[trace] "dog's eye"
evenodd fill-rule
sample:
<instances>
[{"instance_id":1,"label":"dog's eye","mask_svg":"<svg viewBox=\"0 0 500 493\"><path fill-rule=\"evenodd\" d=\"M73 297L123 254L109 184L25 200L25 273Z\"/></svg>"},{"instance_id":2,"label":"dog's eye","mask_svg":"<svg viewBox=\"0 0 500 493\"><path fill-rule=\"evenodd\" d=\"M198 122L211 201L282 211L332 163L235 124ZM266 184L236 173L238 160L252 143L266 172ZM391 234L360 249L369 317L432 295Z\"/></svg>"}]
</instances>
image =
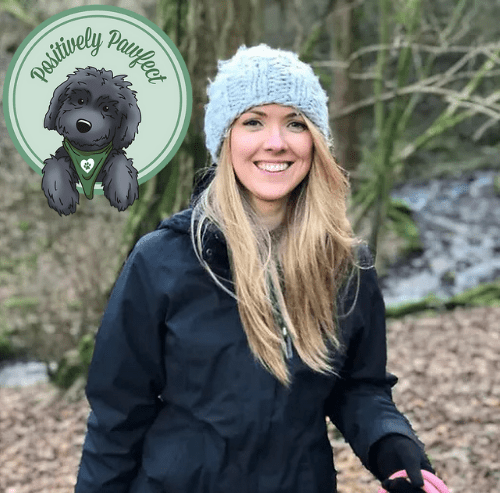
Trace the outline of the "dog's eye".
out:
<instances>
[{"instance_id":1,"label":"dog's eye","mask_svg":"<svg viewBox=\"0 0 500 493\"><path fill-rule=\"evenodd\" d=\"M85 99L82 98L78 99L78 104L84 104L84 100Z\"/></svg>"},{"instance_id":2,"label":"dog's eye","mask_svg":"<svg viewBox=\"0 0 500 493\"><path fill-rule=\"evenodd\" d=\"M108 111L109 109L110 108L106 105L104 106L103 107L103 111Z\"/></svg>"}]
</instances>

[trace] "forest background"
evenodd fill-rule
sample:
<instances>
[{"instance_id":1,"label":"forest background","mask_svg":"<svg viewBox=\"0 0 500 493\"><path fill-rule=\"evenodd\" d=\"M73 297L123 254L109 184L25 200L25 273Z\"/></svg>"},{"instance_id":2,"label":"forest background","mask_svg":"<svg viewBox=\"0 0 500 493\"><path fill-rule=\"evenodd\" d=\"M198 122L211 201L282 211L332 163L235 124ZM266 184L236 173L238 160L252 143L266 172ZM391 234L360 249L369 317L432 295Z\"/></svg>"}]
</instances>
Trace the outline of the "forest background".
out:
<instances>
[{"instance_id":1,"label":"forest background","mask_svg":"<svg viewBox=\"0 0 500 493\"><path fill-rule=\"evenodd\" d=\"M75 400L80 400L95 334L113 282L129 250L140 236L154 229L160 220L187 206L195 173L208 164L203 135L203 114L207 81L215 76L218 59L228 59L242 43L248 46L264 42L274 47L294 50L314 68L330 97L330 113L337 161L349 171L352 185L350 214L357 233L365 237L377 253L377 266L382 275L390 264L420 250L419 233L408 208L390 197L391 189L406 182L458 176L477 170L500 170L500 23L500 0L247 0L149 0L96 2L72 0L0 0L0 90L12 55L28 33L48 17L75 6L105 4L127 8L152 20L169 35L185 59L193 86L193 110L189 130L179 152L163 171L140 187L140 199L125 212L118 212L99 196L90 202L83 197L76 213L66 218L49 209L40 186L40 179L20 157L8 135L2 114L0 123L0 363L23 357L45 362L54 382ZM470 310L450 315L465 320L481 320L483 336L499 342L491 332L498 329L498 313L487 308L484 316ZM486 299L467 298L463 304L499 305L499 282L488 285ZM426 312L428 328L445 326L473 334L475 326L435 322L443 315ZM499 381L493 379L481 399L498 411ZM481 468L486 484L499 484L500 470L497 462ZM389 337L403 336L409 323L405 322ZM493 354L491 363L498 373L498 360ZM418 369L418 361L400 372ZM498 419L490 422L498 432Z\"/></svg>"}]
</instances>

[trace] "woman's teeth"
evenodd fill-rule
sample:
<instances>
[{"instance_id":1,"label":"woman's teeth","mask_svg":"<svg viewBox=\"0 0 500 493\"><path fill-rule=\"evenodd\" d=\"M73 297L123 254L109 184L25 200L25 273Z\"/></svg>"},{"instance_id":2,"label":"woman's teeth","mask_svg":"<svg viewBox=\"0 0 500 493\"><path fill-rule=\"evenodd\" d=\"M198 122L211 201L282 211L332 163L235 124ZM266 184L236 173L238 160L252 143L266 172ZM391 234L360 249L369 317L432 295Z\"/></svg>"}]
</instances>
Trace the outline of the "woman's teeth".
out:
<instances>
[{"instance_id":1,"label":"woman's teeth","mask_svg":"<svg viewBox=\"0 0 500 493\"><path fill-rule=\"evenodd\" d=\"M259 169L271 172L276 172L283 171L289 167L290 163L286 162L282 163L271 163L259 162L258 161L257 166Z\"/></svg>"}]
</instances>

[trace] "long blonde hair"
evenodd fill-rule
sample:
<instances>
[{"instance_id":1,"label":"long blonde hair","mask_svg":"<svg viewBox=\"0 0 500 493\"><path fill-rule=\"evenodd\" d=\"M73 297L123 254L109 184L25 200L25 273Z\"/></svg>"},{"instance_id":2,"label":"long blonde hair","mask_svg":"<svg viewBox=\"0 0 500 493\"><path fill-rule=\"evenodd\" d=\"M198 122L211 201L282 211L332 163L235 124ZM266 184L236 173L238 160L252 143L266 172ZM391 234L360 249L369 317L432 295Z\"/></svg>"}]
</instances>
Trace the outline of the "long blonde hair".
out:
<instances>
[{"instance_id":1,"label":"long blonde hair","mask_svg":"<svg viewBox=\"0 0 500 493\"><path fill-rule=\"evenodd\" d=\"M261 225L249 202L246 191L236 178L230 158L230 133L224 140L213 180L200 195L194 206L191 231L193 245L199 259L217 284L237 300L240 317L252 352L258 361L286 386L290 385L290 373L282 350L283 336L276 322L277 313L281 314L298 355L312 370L323 373L335 373L330 360L332 350L340 347L336 317L336 300L338 292L353 261L352 254L353 239L351 227L346 214L346 200L349 187L345 174L335 161L324 137L304 115L304 119L312 136L314 148L311 168L307 176L290 195L284 220L278 234L269 231ZM203 234L210 222L218 227L226 238L235 292L231 292L220 281L202 257Z\"/></svg>"}]
</instances>

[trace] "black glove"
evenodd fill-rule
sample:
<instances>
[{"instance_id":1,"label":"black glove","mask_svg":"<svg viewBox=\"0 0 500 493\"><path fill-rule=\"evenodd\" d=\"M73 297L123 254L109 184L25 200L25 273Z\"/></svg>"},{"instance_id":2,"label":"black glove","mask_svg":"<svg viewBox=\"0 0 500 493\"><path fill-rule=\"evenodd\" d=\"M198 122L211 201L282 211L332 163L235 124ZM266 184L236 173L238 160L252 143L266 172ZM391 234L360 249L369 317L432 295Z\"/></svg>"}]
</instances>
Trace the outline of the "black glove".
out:
<instances>
[{"instance_id":1,"label":"black glove","mask_svg":"<svg viewBox=\"0 0 500 493\"><path fill-rule=\"evenodd\" d=\"M424 469L432 473L435 473L424 452L411 438L398 434L392 434L384 437L375 443L370 450L370 462L371 468L378 479L382 481L383 488L392 493L425 493L422 488L424 485L421 469ZM405 478L399 478L391 480L387 479L398 470L406 470L409 480Z\"/></svg>"}]
</instances>

